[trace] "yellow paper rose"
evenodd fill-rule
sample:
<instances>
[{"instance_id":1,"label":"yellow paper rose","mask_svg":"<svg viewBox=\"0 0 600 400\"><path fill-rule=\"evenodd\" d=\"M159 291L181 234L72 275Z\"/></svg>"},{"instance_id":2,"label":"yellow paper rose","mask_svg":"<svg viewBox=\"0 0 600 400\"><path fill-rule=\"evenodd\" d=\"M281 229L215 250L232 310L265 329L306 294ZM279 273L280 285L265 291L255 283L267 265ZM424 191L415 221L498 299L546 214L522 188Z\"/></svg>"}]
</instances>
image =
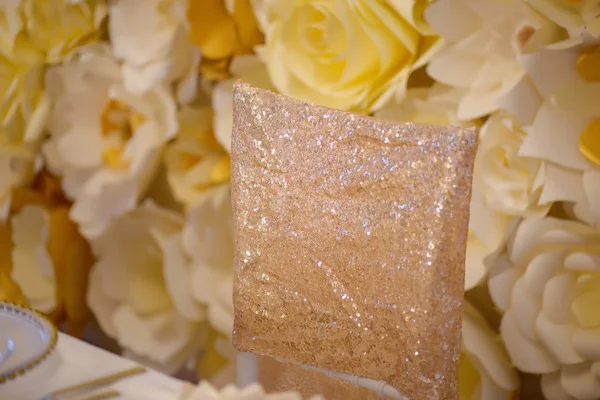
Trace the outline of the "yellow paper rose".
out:
<instances>
[{"instance_id":1,"label":"yellow paper rose","mask_svg":"<svg viewBox=\"0 0 600 400\"><path fill-rule=\"evenodd\" d=\"M204 77L209 80L218 80L227 78L229 74L228 69L231 59L237 55L252 53L254 46L263 42L263 36L259 29L250 4L250 0L189 0L188 5L187 15L192 41L202 50L202 59L200 70Z\"/></svg>"},{"instance_id":2,"label":"yellow paper rose","mask_svg":"<svg viewBox=\"0 0 600 400\"><path fill-rule=\"evenodd\" d=\"M307 101L339 109L355 111L372 111L378 109L392 97L402 98L406 87L406 82L411 72L425 64L437 46L438 41L436 36L422 36L414 23L415 1L408 1L407 7L399 7L399 2L366 0L348 1L325 0L317 2L299 0L279 2L264 0L257 7L257 13L266 35L266 45L258 52L265 60L273 83L281 93Z\"/></svg>"},{"instance_id":3,"label":"yellow paper rose","mask_svg":"<svg viewBox=\"0 0 600 400\"><path fill-rule=\"evenodd\" d=\"M67 0L24 0L4 5L0 11L0 82L0 219L4 216L10 201L10 193L12 188L28 183L33 179L35 155L50 108L50 101L44 93L44 70L48 64L61 61L71 50L80 45L95 40L101 35L100 24L106 14L103 0L88 0L73 4Z\"/></svg>"}]
</instances>

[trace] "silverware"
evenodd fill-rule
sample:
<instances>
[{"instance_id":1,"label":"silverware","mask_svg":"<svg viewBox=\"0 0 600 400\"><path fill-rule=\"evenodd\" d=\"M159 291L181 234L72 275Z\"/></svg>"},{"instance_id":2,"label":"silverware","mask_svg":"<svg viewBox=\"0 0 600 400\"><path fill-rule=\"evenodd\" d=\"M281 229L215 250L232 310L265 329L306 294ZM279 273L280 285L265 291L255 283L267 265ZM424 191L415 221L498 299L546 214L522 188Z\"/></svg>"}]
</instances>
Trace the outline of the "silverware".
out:
<instances>
[{"instance_id":1,"label":"silverware","mask_svg":"<svg viewBox=\"0 0 600 400\"><path fill-rule=\"evenodd\" d=\"M43 397L41 400L58 400L62 396L75 394L75 392L91 389L113 383L124 378L146 372L146 368L138 366L127 369L111 374L89 380L54 391ZM91 400L110 398L108 397L93 397L84 399L86 400L93 399ZM115 397L114 393L111 397ZM103 393L109 393L108 391Z\"/></svg>"}]
</instances>

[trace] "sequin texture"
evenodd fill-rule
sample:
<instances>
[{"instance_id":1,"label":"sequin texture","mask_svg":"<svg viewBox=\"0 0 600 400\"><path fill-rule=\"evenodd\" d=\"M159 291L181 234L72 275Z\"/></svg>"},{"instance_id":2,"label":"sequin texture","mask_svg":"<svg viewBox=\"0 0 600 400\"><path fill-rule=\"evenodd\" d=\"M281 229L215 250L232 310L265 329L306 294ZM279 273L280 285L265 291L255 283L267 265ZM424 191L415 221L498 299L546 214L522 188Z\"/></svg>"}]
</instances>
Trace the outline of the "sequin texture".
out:
<instances>
[{"instance_id":1,"label":"sequin texture","mask_svg":"<svg viewBox=\"0 0 600 400\"><path fill-rule=\"evenodd\" d=\"M363 116L312 105L238 82L234 89L234 121L232 139L232 196L235 224L234 330L233 339L237 349L388 382L411 399L457 399L465 257L473 163L477 144L476 129L378 121Z\"/></svg>"}]
</instances>

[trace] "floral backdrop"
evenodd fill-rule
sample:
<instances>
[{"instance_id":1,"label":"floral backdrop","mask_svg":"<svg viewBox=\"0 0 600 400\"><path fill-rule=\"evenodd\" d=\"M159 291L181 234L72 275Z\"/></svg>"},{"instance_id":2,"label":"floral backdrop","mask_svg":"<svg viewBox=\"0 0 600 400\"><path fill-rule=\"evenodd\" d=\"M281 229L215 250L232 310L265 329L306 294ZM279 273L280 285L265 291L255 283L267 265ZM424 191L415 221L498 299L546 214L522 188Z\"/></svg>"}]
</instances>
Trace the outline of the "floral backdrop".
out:
<instances>
[{"instance_id":1,"label":"floral backdrop","mask_svg":"<svg viewBox=\"0 0 600 400\"><path fill-rule=\"evenodd\" d=\"M480 126L480 143L476 161L466 268L466 303L460 371L461 399L530 398L534 386L548 399L600 399L600 76L600 0L212 0L2 0L0 11L0 298L28 304L47 314L69 334L80 335L91 319L122 348L123 354L169 373L190 369L200 378L225 383L232 380L234 350L229 343L232 324L232 214L228 186L232 83L238 79L313 103L391 120L441 124L467 124Z\"/></svg>"}]
</instances>

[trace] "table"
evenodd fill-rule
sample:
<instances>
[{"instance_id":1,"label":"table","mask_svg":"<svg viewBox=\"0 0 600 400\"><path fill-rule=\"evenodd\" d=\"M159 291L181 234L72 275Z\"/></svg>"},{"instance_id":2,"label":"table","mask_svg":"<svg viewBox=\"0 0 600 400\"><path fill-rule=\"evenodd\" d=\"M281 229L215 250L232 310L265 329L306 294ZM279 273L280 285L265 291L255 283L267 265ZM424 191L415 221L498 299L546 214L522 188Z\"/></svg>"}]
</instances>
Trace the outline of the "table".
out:
<instances>
[{"instance_id":1,"label":"table","mask_svg":"<svg viewBox=\"0 0 600 400\"><path fill-rule=\"evenodd\" d=\"M7 384L0 386L0 400L38 400L43 396L54 390L83 381L129 368L137 365L136 363L96 347L77 339L61 333L55 350L52 355L36 368L25 375ZM150 370L143 374L130 377L110 386L121 393L119 400L180 400L186 384L182 381L155 371Z\"/></svg>"}]
</instances>

